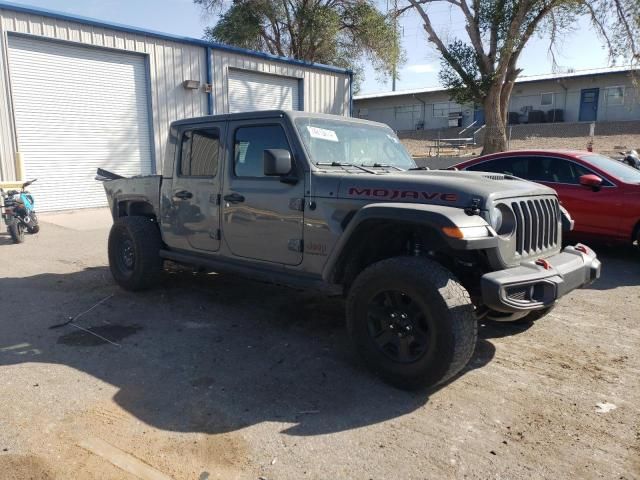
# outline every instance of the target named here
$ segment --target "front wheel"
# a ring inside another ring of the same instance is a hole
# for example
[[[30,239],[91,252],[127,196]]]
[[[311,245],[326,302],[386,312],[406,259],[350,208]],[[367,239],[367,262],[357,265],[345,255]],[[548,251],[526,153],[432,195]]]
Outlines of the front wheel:
[[[140,290],[150,287],[157,281],[162,269],[162,260],[159,254],[162,244],[159,230],[157,224],[149,218],[140,216],[121,217],[115,221],[110,232],[108,242],[108,254],[111,273],[116,282],[126,290]]]
[[[412,389],[441,384],[456,375],[468,362],[473,354],[477,338],[477,322],[473,315],[473,307],[468,293],[451,272],[431,260],[418,257],[396,257],[375,263],[363,271],[355,280],[349,292],[347,302],[347,324],[350,337],[369,368],[389,383],[404,389]]]
[[[14,243],[18,244],[23,243],[25,238],[24,227],[21,222],[16,220],[8,226],[8,231]]]
[[[37,234],[40,230],[40,228],[38,218],[36,213],[32,212],[30,215],[30,220],[28,225],[27,226],[27,230],[29,234]]]

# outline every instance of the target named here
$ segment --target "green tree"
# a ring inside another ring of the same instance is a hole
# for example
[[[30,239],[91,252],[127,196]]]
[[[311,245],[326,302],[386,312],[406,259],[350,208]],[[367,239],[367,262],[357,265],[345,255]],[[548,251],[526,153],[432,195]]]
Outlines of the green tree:
[[[370,61],[383,78],[396,74],[396,68],[403,60],[397,31],[394,27],[395,15],[382,13],[371,0],[236,0],[229,2],[222,0],[193,0],[206,12],[219,15],[219,21],[213,26],[205,29],[205,37],[219,42],[311,62],[330,64],[352,69],[356,75],[356,86],[365,61]]]
[[[594,26],[594,30],[608,46],[612,61],[621,57],[634,61],[638,60],[636,30],[640,24],[640,11],[639,0],[410,0],[397,13],[413,12],[419,15],[428,40],[441,55],[440,81],[448,89],[453,100],[462,104],[471,103],[481,105],[484,109],[486,127],[483,154],[506,150],[506,128],[509,103],[515,80],[522,71],[518,66],[518,60],[525,46],[534,35],[546,35],[550,41],[549,51],[553,54],[556,40],[575,25],[578,18],[588,15]],[[464,39],[437,33],[434,27],[430,7],[435,4],[447,4],[460,13],[465,25]]]

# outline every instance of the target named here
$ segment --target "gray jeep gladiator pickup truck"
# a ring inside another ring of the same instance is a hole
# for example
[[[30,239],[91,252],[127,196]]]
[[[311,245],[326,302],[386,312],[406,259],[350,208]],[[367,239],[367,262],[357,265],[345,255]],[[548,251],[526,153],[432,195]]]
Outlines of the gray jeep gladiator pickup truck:
[[[478,320],[484,316],[497,321],[532,321],[545,315],[560,297],[597,279],[601,265],[592,249],[580,244],[562,249],[562,233],[572,222],[552,189],[510,176],[479,172],[433,171],[417,167],[392,130],[383,124],[336,116],[283,111],[268,111],[203,117],[172,123],[161,175],[125,178],[101,170],[114,222],[108,239],[108,256],[114,280],[125,289],[136,290],[151,286],[159,277],[165,260],[218,272],[232,272],[269,282],[345,293],[347,328],[356,348],[371,369],[387,381],[405,389],[444,383],[461,370],[471,358],[476,343]]]

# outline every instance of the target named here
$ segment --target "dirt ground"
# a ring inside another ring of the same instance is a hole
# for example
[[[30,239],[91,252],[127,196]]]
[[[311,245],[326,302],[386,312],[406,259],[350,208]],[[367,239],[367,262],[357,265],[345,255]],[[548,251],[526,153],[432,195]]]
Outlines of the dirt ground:
[[[640,135],[614,135],[598,137],[592,151],[617,158],[622,156],[618,152],[640,148]],[[572,150],[586,151],[589,138],[545,137],[544,141],[545,149]],[[411,155],[418,156],[436,156],[437,152],[432,141],[407,138],[401,140]],[[459,161],[463,161],[467,157],[472,157],[480,155],[482,150],[482,144],[475,147],[470,147],[463,149],[441,148],[440,155],[445,156],[455,156],[464,157]],[[536,137],[513,139],[509,145],[509,150],[518,150],[539,149],[540,138]]]
[[[342,300],[227,276],[181,272],[168,273],[158,289],[136,295],[115,287],[106,266],[107,219],[103,211],[92,221],[55,217],[23,245],[14,245],[0,233],[0,478],[5,479],[357,479],[566,479],[640,479],[640,257],[624,250],[601,249],[604,277],[593,286],[566,296],[548,317],[528,327],[482,325],[474,358],[462,374],[438,390],[409,393],[391,388],[370,375],[353,354],[346,339]],[[73,324],[53,327],[75,317]]]

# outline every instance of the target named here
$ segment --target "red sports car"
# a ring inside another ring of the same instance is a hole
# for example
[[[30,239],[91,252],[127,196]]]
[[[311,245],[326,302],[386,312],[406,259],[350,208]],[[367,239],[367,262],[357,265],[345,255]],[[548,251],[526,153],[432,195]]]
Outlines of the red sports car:
[[[571,235],[584,240],[590,239],[607,243],[626,244],[636,241],[640,247],[640,171],[632,168],[620,162],[596,153],[577,151],[530,150],[532,151],[511,151],[482,156],[456,165],[457,169],[502,173],[544,184],[556,190],[562,205],[568,210],[576,223]]]

